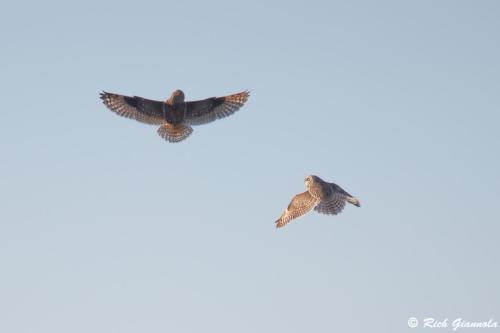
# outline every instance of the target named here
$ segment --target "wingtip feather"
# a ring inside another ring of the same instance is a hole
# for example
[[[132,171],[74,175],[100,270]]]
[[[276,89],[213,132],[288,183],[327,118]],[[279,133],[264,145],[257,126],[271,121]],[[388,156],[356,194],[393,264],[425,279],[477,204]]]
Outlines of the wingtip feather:
[[[109,97],[110,94],[107,92],[103,90],[99,95],[100,95],[100,100],[101,98],[104,102],[105,100],[105,99]]]

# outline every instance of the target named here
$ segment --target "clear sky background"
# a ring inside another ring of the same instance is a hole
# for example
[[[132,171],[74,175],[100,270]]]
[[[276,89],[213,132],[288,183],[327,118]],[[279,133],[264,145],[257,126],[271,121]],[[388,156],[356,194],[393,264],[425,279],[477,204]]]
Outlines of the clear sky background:
[[[0,331],[9,333],[174,332],[405,332],[408,316],[500,321],[500,176],[500,3],[496,1],[337,1],[322,2],[177,1],[105,2],[88,0],[79,2],[53,1],[4,2],[0,7],[0,91],[2,103],[0,129]],[[247,89],[253,94],[246,105],[232,117],[197,128],[183,144],[169,144],[157,136],[155,128],[117,116],[101,105],[100,90],[164,100],[176,89],[183,89],[188,100],[225,95]],[[361,209],[350,205],[338,217],[311,213],[277,231],[273,225],[294,194],[305,191],[304,179],[309,173],[337,183],[361,200]]]

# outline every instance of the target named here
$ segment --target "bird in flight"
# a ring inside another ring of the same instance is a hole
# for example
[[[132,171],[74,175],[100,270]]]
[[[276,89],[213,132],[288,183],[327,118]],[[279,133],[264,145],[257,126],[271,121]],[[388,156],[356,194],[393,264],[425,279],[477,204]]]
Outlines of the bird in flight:
[[[329,183],[314,175],[310,175],[305,178],[305,182],[307,189],[305,192],[295,195],[287,208],[275,223],[277,228],[283,227],[292,220],[301,216],[307,213],[313,209],[320,213],[327,214],[331,214],[335,215],[339,213],[343,210],[346,201],[360,208],[360,203],[358,199],[354,197],[345,191],[339,186],[333,183]]]
[[[123,117],[134,119],[140,122],[153,125],[160,125],[157,131],[162,138],[170,142],[178,142],[184,140],[193,132],[192,125],[200,125],[209,123],[219,119],[224,118],[234,113],[244,105],[249,96],[249,92],[246,91],[222,97],[214,97],[202,100],[185,102],[184,92],[180,90],[176,90],[172,94],[165,102],[147,99],[136,96],[131,97],[107,92],[102,92],[100,96],[106,106],[112,111]]]

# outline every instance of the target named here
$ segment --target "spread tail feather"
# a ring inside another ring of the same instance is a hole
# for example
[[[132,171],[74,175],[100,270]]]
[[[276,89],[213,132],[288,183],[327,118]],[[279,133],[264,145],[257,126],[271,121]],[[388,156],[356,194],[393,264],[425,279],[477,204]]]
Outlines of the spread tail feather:
[[[361,206],[359,200],[356,198],[352,196],[350,196],[346,198],[347,201],[352,204],[358,207],[360,207]]]
[[[187,125],[183,124],[172,125],[167,123],[159,127],[157,132],[162,138],[170,142],[179,142],[187,138],[193,131],[192,127]]]

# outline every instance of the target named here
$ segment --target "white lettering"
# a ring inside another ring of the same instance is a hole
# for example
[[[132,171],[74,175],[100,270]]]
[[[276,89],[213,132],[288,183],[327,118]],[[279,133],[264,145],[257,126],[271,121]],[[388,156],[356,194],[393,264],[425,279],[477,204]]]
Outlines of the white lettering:
[[[494,319],[489,319],[489,321],[478,322],[472,321],[466,321],[461,318],[456,318],[452,323],[453,331],[455,331],[459,328],[497,328],[498,326],[498,322],[494,321],[492,320]]]
[[[447,318],[441,321],[439,321],[434,318],[425,318],[423,327],[438,328],[447,328],[449,324],[448,320]]]

